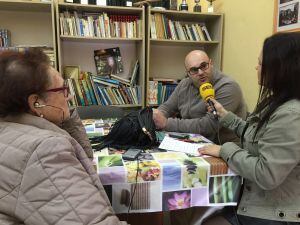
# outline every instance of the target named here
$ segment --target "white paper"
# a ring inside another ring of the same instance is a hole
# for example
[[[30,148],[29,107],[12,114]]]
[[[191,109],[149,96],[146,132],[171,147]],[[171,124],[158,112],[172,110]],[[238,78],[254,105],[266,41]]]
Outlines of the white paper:
[[[164,149],[170,151],[174,151],[186,153],[197,156],[200,155],[198,151],[198,149],[206,145],[208,145],[208,143],[190,143],[182,141],[166,136],[165,136],[159,147],[160,149]]]
[[[105,6],[106,6],[106,0],[96,0],[96,5]]]

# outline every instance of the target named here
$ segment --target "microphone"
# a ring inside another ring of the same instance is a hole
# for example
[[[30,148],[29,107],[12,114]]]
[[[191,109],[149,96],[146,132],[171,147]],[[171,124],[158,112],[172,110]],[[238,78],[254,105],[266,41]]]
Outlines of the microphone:
[[[37,108],[41,108],[47,106],[43,104],[42,105],[38,102],[34,102],[34,107]]]
[[[64,117],[65,117],[63,108],[51,105],[40,104],[39,102],[34,102],[34,107],[36,108],[49,107],[53,107],[53,108],[61,110],[62,112],[61,126],[65,125],[64,124]]]
[[[209,105],[213,109],[212,112],[215,118],[218,119],[217,111],[216,110],[213,103],[210,99],[213,98],[214,100],[215,96],[215,91],[211,83],[204,83],[200,85],[199,90],[201,98],[206,101]]]

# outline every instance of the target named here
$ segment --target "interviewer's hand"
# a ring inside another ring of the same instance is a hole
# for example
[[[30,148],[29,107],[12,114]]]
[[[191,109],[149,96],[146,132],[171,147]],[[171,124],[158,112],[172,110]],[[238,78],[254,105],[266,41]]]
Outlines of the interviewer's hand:
[[[155,125],[157,129],[164,129],[166,127],[167,123],[167,119],[161,111],[157,109],[153,109],[153,118]]]
[[[225,116],[228,112],[217,100],[211,98],[210,100],[212,101],[217,112],[217,115],[221,118]],[[208,105],[208,111],[211,112],[213,111],[211,110],[213,110],[211,106]]]
[[[203,147],[198,149],[198,152],[203,155],[208,155],[216,157],[220,157],[220,152],[221,146],[217,145],[207,145]]]

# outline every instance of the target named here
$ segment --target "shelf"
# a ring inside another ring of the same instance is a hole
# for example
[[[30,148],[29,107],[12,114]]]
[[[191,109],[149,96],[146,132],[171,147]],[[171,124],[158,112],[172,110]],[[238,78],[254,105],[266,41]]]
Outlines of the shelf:
[[[132,105],[131,103],[131,105],[127,104],[128,105],[110,105],[112,106],[116,106],[124,108],[131,108],[142,107],[142,105],[140,104],[136,105]]]
[[[149,101],[148,96],[151,96],[157,92],[149,89],[153,86],[150,82],[152,77],[161,77],[175,79],[182,79],[186,73],[186,69],[184,65],[184,60],[187,54],[192,51],[197,49],[205,51],[212,60],[214,64],[215,68],[221,69],[223,23],[224,15],[223,13],[206,13],[190,12],[171,10],[165,10],[151,9],[147,11],[148,23],[146,23],[147,33],[147,51],[146,88],[146,105],[149,105]],[[188,25],[188,29],[190,29],[191,25],[196,24],[200,26],[205,25],[210,36],[213,41],[198,41],[195,40],[196,35],[203,40],[206,38],[199,34],[192,34],[192,32],[200,32],[196,29],[201,29],[201,27],[196,27],[189,30],[182,28],[183,35],[195,39],[193,40],[183,40],[161,39],[155,39],[151,38],[151,22],[155,23],[154,28],[159,31],[159,37],[163,38],[166,36],[170,37],[170,31],[176,33],[181,32],[179,26],[186,24]],[[174,31],[170,24],[166,26],[164,19],[174,21],[178,21],[181,23],[174,27]],[[156,107],[156,104],[151,104],[150,107]],[[168,26],[168,32],[165,30]],[[156,16],[155,14],[161,14]]]
[[[172,46],[177,45],[182,46],[199,45],[214,45],[219,44],[219,41],[195,41],[177,40],[159,39],[151,39],[149,40],[153,43],[150,44],[157,45],[165,45]]]
[[[58,50],[60,71],[63,71],[63,67],[67,65],[78,65],[82,71],[88,71],[95,75],[97,71],[95,65],[94,52],[95,50],[115,48],[117,47],[120,49],[123,66],[123,70],[119,75],[122,77],[127,78],[132,72],[133,65],[138,59],[140,64],[139,69],[140,72],[139,77],[140,94],[141,100],[140,104],[125,104],[107,105],[126,109],[124,110],[135,110],[144,106],[145,98],[144,89],[145,81],[145,54],[146,48],[145,43],[145,11],[144,7],[140,8],[134,7],[96,6],[98,5],[86,5],[67,3],[58,3],[56,6],[56,25],[58,45]],[[139,38],[106,37],[84,36],[71,36],[69,32],[64,33],[60,33],[61,29],[60,24],[60,13],[66,11],[70,13],[70,16],[75,10],[80,15],[84,16],[93,15],[98,15],[106,13],[108,17],[113,15],[132,16],[136,17],[141,21],[138,25],[142,27],[136,27],[136,31],[139,28]],[[99,98],[103,97],[98,94]],[[123,97],[122,93],[118,93]]]
[[[41,2],[23,1],[6,1],[0,0],[0,11],[15,11],[34,12],[51,12],[51,8],[52,2]]]
[[[224,14],[216,13],[206,13],[188,12],[183,11],[167,10],[157,10],[151,9],[150,13],[161,13],[166,15],[171,18],[177,18],[181,20],[182,21],[192,21],[201,20],[202,22],[206,22],[212,20],[214,20],[219,18]]]
[[[83,42],[104,42],[117,42],[115,41],[122,42],[138,42],[144,40],[141,38],[106,38],[92,37],[74,36],[60,35],[60,39],[63,41]]]
[[[80,12],[87,12],[85,11],[92,12],[101,13],[103,12],[121,14],[125,14],[138,15],[142,13],[143,11],[143,9],[142,8],[132,7],[123,7],[111,6],[107,6],[87,5],[80,4],[64,3],[59,3],[58,6],[60,10],[74,10]]]
[[[140,104],[136,105],[130,104],[125,105],[127,104],[123,105],[104,105],[107,106],[119,107],[124,108],[133,108],[142,107],[142,105]],[[80,106],[76,106],[76,108],[81,107],[85,107],[87,106],[82,106],[78,105]],[[89,106],[91,106],[90,104]]]

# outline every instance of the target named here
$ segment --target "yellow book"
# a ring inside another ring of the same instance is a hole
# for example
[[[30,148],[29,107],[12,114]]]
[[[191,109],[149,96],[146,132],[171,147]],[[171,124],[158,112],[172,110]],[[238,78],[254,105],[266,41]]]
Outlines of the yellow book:
[[[205,37],[201,28],[199,24],[195,24],[196,29],[199,35],[201,41],[206,41]]]

